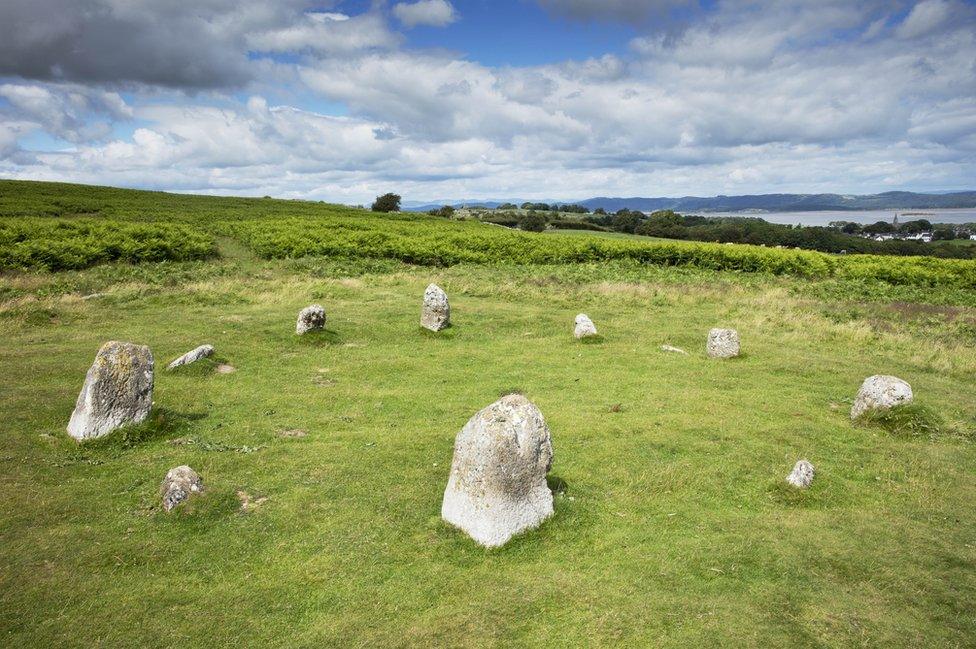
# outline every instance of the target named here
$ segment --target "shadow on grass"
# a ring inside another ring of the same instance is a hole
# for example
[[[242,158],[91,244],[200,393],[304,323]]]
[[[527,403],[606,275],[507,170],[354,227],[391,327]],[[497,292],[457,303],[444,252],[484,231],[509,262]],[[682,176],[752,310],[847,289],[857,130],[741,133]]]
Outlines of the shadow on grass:
[[[165,408],[154,408],[147,421],[137,424],[124,426],[104,437],[80,443],[85,449],[98,450],[114,450],[130,448],[156,440],[170,437],[183,430],[193,422],[198,421],[206,417],[206,413],[181,413]]]
[[[584,337],[579,339],[579,343],[585,345],[599,345],[604,344],[605,340],[604,336],[598,334]]]
[[[212,356],[213,357],[204,358],[189,364],[180,366],[172,369],[166,369],[165,372],[168,375],[184,377],[203,377],[211,375],[215,373],[219,365],[228,363],[227,359],[222,357]]]
[[[152,507],[156,512],[157,520],[178,528],[180,534],[192,534],[209,535],[213,533],[213,525],[218,522],[230,516],[237,516],[240,512],[240,501],[232,491],[216,490],[208,485],[204,476],[204,493],[193,495],[188,499],[169,512],[164,511],[158,497]]]
[[[445,329],[435,332],[421,326],[417,327],[422,338],[431,339],[450,340],[456,338],[458,335],[458,326],[450,323]]]
[[[795,487],[786,482],[785,473],[783,478],[769,485],[767,492],[774,501],[782,506],[802,508],[816,508],[823,505],[822,499],[818,485],[818,481],[824,481],[822,476],[815,477],[812,485],[805,489]]]
[[[568,484],[562,477],[555,475],[548,475],[546,479],[548,487],[554,495],[565,494],[568,490]]]
[[[311,331],[302,335],[296,336],[299,340],[299,344],[314,347],[318,347],[338,345],[343,343],[343,339],[337,331],[330,329],[325,329],[318,331]]]
[[[869,410],[856,419],[854,423],[859,426],[880,428],[897,437],[912,439],[927,438],[931,439],[944,438],[974,439],[973,431],[967,430],[960,426],[947,423],[941,415],[932,409],[922,405],[912,403],[905,404],[882,410]]]

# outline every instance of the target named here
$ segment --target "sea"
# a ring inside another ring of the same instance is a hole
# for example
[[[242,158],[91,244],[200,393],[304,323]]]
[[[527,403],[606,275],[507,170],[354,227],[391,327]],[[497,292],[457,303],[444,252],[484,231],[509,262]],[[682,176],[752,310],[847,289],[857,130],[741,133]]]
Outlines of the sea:
[[[891,222],[897,214],[900,223],[913,220],[925,219],[933,223],[959,224],[966,223],[976,223],[976,207],[966,209],[926,209],[892,210],[838,211],[776,212],[747,211],[733,212],[686,212],[690,214],[697,214],[710,217],[751,217],[760,218],[772,223],[811,226],[824,226],[833,221],[848,221],[866,224],[882,221]]]

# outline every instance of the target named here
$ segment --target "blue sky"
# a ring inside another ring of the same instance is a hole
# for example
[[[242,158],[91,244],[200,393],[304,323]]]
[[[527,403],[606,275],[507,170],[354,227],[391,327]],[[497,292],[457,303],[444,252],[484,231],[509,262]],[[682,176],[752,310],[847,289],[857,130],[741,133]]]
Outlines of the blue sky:
[[[579,199],[597,195],[701,195],[780,192],[871,193],[896,189],[929,190],[971,189],[976,183],[976,8],[970,0],[705,0],[413,0],[395,1],[221,0],[159,3],[154,0],[7,0],[0,4],[0,177],[50,179],[209,193],[283,196],[361,203],[389,190],[416,201],[499,197]]]

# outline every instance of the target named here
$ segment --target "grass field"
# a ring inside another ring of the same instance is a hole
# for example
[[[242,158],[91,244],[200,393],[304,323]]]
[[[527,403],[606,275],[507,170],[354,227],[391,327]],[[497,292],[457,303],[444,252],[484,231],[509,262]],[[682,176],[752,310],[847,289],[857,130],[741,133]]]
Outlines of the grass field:
[[[976,639],[976,399],[976,309],[963,288],[919,293],[917,287],[643,265],[630,261],[584,264],[411,266],[392,259],[342,258],[261,259],[237,239],[215,233],[219,257],[201,261],[103,265],[77,272],[0,274],[0,619],[0,636],[5,646],[497,646],[784,646],[965,647]],[[476,411],[510,390],[521,390],[541,408],[552,430],[555,459],[549,481],[556,491],[554,518],[499,550],[485,551],[438,518],[456,433]],[[114,338],[151,345],[158,370],[151,422],[81,446],[63,432],[87,369],[101,343]],[[919,409],[905,412],[908,428],[852,425],[847,414],[861,380],[874,372],[896,374],[913,384]],[[208,493],[169,516],[161,511],[157,489],[167,469],[186,462],[202,474]],[[450,294],[454,326],[437,336],[418,328],[421,293],[433,280]],[[712,326],[735,326],[742,336],[743,357],[729,361],[709,360],[702,349]],[[327,332],[301,338],[293,334],[297,311],[313,301],[326,306]],[[217,346],[216,358],[175,372],[160,371],[173,358],[206,341]],[[816,464],[818,475],[808,492],[789,489],[783,479],[801,456]],[[573,317],[582,310],[592,317],[604,338],[597,344],[578,344],[572,337]],[[689,357],[660,352],[664,342],[687,349]]]

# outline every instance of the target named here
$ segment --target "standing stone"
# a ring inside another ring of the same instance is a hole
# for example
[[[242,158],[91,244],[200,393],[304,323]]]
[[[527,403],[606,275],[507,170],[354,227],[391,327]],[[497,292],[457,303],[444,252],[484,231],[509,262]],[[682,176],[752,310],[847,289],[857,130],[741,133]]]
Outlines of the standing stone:
[[[888,409],[896,405],[911,403],[913,399],[912,387],[906,382],[896,377],[887,375],[875,375],[866,379],[860,388],[853,405],[850,415],[852,420],[870,410],[881,409]]]
[[[574,335],[576,339],[581,339],[587,337],[597,336],[598,335],[596,327],[590,318],[585,314],[580,313],[575,317],[575,324]]]
[[[426,289],[424,294],[421,318],[421,326],[429,330],[436,332],[441,331],[450,325],[450,307],[447,295],[442,289],[435,284],[430,284]]]
[[[503,545],[513,536],[538,526],[553,513],[553,496],[546,483],[546,476],[551,466],[553,455],[549,429],[539,409],[522,395],[513,394],[504,397],[474,415],[456,437],[453,462],[442,506],[442,519],[462,530],[484,547],[497,547]]]
[[[102,346],[89,370],[67,427],[69,435],[79,441],[103,436],[123,425],[142,422],[148,417],[152,404],[154,369],[154,360],[149,347],[125,342],[109,341]]]
[[[709,331],[706,347],[707,356],[714,358],[729,358],[738,356],[740,351],[740,345],[738,332],[734,329],[728,329],[714,328]]]
[[[320,331],[324,329],[326,322],[326,314],[324,309],[321,305],[313,304],[301,310],[297,319],[296,330],[296,334],[302,335],[311,331]]]
[[[810,486],[815,474],[814,466],[808,460],[802,459],[797,461],[791,473],[787,476],[786,481],[793,486],[799,488],[804,489]]]
[[[164,509],[167,513],[194,494],[202,493],[204,489],[202,478],[189,466],[183,465],[169,470],[161,485],[160,491]]]
[[[207,358],[212,356],[214,352],[214,346],[207,344],[200,346],[193,350],[181,356],[170,363],[167,367],[168,371],[178,367],[190,364],[203,358]]]

